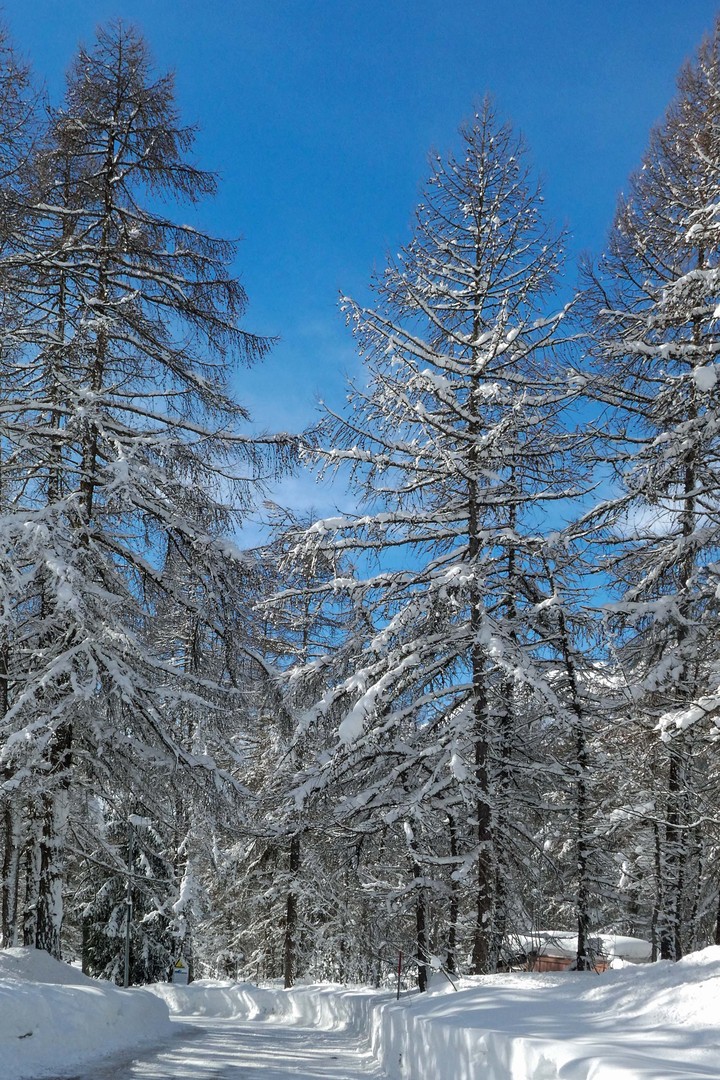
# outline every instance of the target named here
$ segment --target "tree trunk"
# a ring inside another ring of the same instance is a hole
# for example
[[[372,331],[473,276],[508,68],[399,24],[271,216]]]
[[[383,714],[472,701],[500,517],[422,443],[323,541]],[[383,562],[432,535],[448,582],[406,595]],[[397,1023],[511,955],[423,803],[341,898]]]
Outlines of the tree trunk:
[[[574,823],[576,870],[576,905],[577,945],[575,963],[576,970],[594,970],[594,958],[589,952],[588,941],[591,923],[590,912],[591,885],[589,875],[588,821],[589,817],[588,792],[589,758],[586,731],[585,711],[573,642],[564,612],[560,607],[557,625],[560,649],[566,676],[570,708],[574,719],[575,783],[575,819]],[[554,574],[550,565],[546,562],[547,577],[554,595],[557,590]]]
[[[418,973],[418,987],[421,992],[425,992],[428,988],[429,974],[429,956],[427,924],[426,890],[421,883],[422,877],[422,869],[419,863],[414,862],[412,866],[413,877],[416,884],[415,913],[416,919],[416,942]]]
[[[18,795],[11,791],[6,795],[3,816],[3,858],[1,891],[2,945],[7,948],[17,946],[17,923],[20,867],[22,836],[22,823],[19,811]],[[3,642],[0,651],[0,716],[5,717],[9,707],[9,679],[10,651],[6,636],[3,634]],[[3,779],[8,782],[12,777],[12,770],[7,766],[3,771]],[[3,477],[0,472],[0,484]]]
[[[446,962],[447,971],[451,974],[456,974],[457,927],[460,905],[460,885],[455,877],[451,875],[450,886],[449,925],[447,941]],[[449,816],[448,823],[450,846],[450,853],[453,860],[452,864],[455,869],[458,856],[457,829],[454,817]]]
[[[482,638],[484,627],[484,601],[479,581],[475,577],[470,588],[470,626],[471,632],[470,665],[472,674],[474,763],[476,790],[477,836],[478,847],[476,913],[472,953],[472,970],[475,975],[489,972],[494,888],[492,818],[489,795],[488,744],[488,706],[486,680],[486,658]],[[468,434],[471,440],[468,455],[467,531],[468,545],[468,567],[471,574],[478,574],[483,544],[483,532],[481,526],[481,502],[478,477],[482,474],[479,443],[482,427],[476,390],[480,387],[481,377],[476,372],[481,353],[474,347],[472,352],[473,370],[470,381]],[[473,340],[478,340],[482,331],[481,312],[485,292],[482,244],[477,240],[475,248],[475,267],[473,329]]]
[[[659,934],[660,919],[663,902],[663,880],[661,843],[659,823],[653,822],[655,892],[651,920],[651,962],[655,963],[658,958]]]
[[[40,867],[38,887],[36,936],[35,944],[38,949],[44,949],[57,959],[61,959],[61,935],[63,916],[64,853],[68,798],[67,788],[44,797],[43,829],[40,844]]]
[[[700,947],[701,936],[699,932],[699,925],[700,907],[702,899],[704,868],[704,852],[701,828],[696,825],[688,836],[688,843],[692,840],[692,849],[690,861],[694,875],[694,886],[686,938],[686,942],[689,951],[694,951]]]
[[[479,795],[476,803],[478,852],[477,871],[476,915],[473,939],[472,960],[472,972],[477,975],[489,973],[490,968],[490,944],[492,932],[493,892],[492,824],[489,800],[487,796],[488,788],[487,761],[487,738],[481,733],[477,733],[475,741],[475,774]]]
[[[470,618],[473,644],[471,650],[473,706],[474,775],[476,788],[477,842],[478,846],[476,910],[472,955],[472,970],[474,974],[486,974],[490,971],[494,882],[492,816],[489,796],[488,743],[488,707],[485,680],[485,653],[480,641],[482,629],[481,598],[473,587]],[[469,555],[472,566],[479,551],[477,535],[480,530],[474,496],[471,500],[471,541],[469,545]]]
[[[35,947],[37,931],[37,912],[40,872],[40,840],[39,836],[40,824],[35,818],[31,824],[25,850],[25,890],[23,916],[23,945],[27,947]]]
[[[577,970],[592,970],[594,966],[594,958],[588,952],[588,940],[590,928],[587,834],[588,803],[587,792],[587,773],[588,761],[586,740],[583,726],[580,719],[576,731],[576,766],[577,770],[576,791],[576,861],[577,883],[576,902],[577,924],[577,951],[575,964]]]
[[[291,837],[289,853],[289,864],[290,882],[287,895],[284,943],[284,960],[283,964],[284,978],[284,985],[286,989],[291,988],[294,984],[297,973],[298,900],[297,891],[297,876],[300,865],[300,856],[301,848],[299,834]]]
[[[43,816],[39,850],[39,872],[35,947],[46,950],[57,959],[61,959],[61,934],[63,918],[63,898],[65,842],[68,819],[72,737],[72,726],[66,722],[56,733],[55,740],[50,752],[51,768],[51,778],[55,783],[54,789],[44,793],[42,801]]]
[[[664,849],[661,860],[662,890],[662,903],[660,907],[658,933],[661,959],[677,960],[681,958],[680,937],[680,908],[681,898],[679,894],[682,879],[681,858],[681,836],[679,803],[681,795],[681,766],[680,753],[677,747],[671,745],[668,777]]]
[[[20,817],[16,800],[12,795],[8,795],[5,803],[3,824],[4,846],[2,872],[2,947],[15,947],[18,942],[18,927],[17,922],[22,830]]]

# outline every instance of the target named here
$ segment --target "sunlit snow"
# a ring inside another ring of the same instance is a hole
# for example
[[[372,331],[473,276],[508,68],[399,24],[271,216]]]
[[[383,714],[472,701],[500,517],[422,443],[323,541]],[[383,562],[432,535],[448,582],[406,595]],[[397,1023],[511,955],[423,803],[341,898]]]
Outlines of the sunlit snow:
[[[258,1080],[303,1080],[308,1077],[347,1080],[388,1077],[392,1080],[554,1080],[691,1080],[718,1076],[718,1025],[720,1021],[720,948],[712,947],[673,963],[628,965],[605,973],[510,974],[461,979],[456,986],[440,969],[433,972],[429,994],[404,991],[399,1002],[392,991],[305,985],[290,991],[244,983],[202,981],[183,987],[162,984],[125,991],[92,979],[36,950],[15,949],[0,952],[0,1059],[2,1080],[70,1075],[76,1080],[117,1080],[141,1077],[162,1080],[226,1080],[247,1074]]]

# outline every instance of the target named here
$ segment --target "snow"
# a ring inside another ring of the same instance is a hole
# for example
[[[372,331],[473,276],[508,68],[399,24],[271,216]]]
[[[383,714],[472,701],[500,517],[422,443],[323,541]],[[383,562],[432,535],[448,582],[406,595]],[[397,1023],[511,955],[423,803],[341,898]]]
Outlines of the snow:
[[[340,724],[338,730],[338,738],[340,743],[349,744],[360,738],[363,732],[366,715],[366,710],[361,700],[357,705],[356,704],[353,708]]]
[[[720,1001],[720,949],[714,948],[679,962],[627,967],[600,975],[586,973],[512,974],[462,981],[456,994],[452,990],[385,1007],[372,1037],[375,1054],[402,1080],[479,1080],[518,1080],[523,1077],[544,1080],[688,1080],[718,1076]]]
[[[187,1033],[162,1050],[140,1056],[134,1053],[114,1063],[74,1076],[72,1080],[212,1080],[375,1080],[387,1080],[372,1058],[366,1038],[343,1031],[324,1031],[286,1023],[259,1025],[252,1020],[184,1017],[183,1027]]]
[[[140,989],[122,990],[110,983],[88,978],[75,967],[57,961],[41,950],[13,948],[0,951],[0,1075],[3,1080],[19,1080],[28,1077],[57,1076],[81,1063],[124,1049],[130,1044],[150,1044],[165,1041],[172,1031],[167,1007],[154,995]]]
[[[388,1077],[392,1080],[530,1080],[692,1080],[718,1076],[720,1009],[720,947],[712,947],[677,962],[631,965],[603,973],[520,973],[460,979],[457,992],[441,971],[433,972],[429,994],[404,993],[399,1002],[389,992],[333,986],[300,986],[290,991],[244,983],[201,981],[182,988],[168,984],[126,991],[83,977],[77,970],[32,950],[12,949],[0,954],[0,1056],[2,1080],[59,1075],[121,1048],[143,1058],[137,1044],[167,1041],[171,1030],[167,1014],[194,1019],[193,1037],[143,1059],[163,1062],[163,1069],[122,1071],[122,1075],[181,1075],[189,1080],[206,1077],[210,1055],[218,1066],[212,1075],[230,1077],[251,1066],[253,1075],[271,1080],[285,1076]],[[119,1075],[109,1063],[105,1072],[94,1067],[88,1077]],[[617,938],[618,951],[636,939]]]
[[[462,782],[467,779],[468,771],[462,758],[456,748],[453,748],[450,761],[450,769],[453,776],[457,781]]]
[[[694,368],[692,372],[692,376],[696,386],[700,391],[709,392],[714,388],[717,382],[718,375],[717,366],[713,364],[706,364],[706,365]]]
[[[430,994],[403,995],[399,1003],[387,992],[312,986],[287,991],[257,988],[248,984],[201,983],[185,988],[153,987],[177,1014],[197,1013],[298,1024],[319,1029],[368,1033],[374,1058],[392,1080],[556,1080],[693,1080],[718,1076],[720,1005],[720,947],[712,947],[674,964],[667,962],[627,966],[598,975],[590,973],[519,973],[460,980],[457,993],[442,972],[432,974]],[[644,951],[636,939],[607,935],[616,946],[616,954]]]
[[[518,935],[512,941],[518,945],[518,951],[528,953],[533,951],[541,955],[550,955],[573,959],[577,953],[577,938],[576,934],[555,930],[539,930],[527,935]],[[617,959],[639,963],[648,962],[651,958],[651,943],[641,938],[611,934],[592,934],[591,939],[591,947],[598,947],[603,956],[611,960]]]
[[[663,741],[669,742],[672,737],[673,730],[678,731],[683,731],[704,719],[710,718],[718,727],[718,708],[720,704],[720,694],[716,693],[699,698],[698,701],[680,710],[676,710],[663,714],[658,721],[657,729]]]

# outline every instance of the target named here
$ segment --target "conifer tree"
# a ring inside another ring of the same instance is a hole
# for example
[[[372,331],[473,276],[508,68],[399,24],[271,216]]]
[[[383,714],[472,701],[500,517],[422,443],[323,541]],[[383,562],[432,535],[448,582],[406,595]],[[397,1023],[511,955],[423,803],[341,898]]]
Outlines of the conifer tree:
[[[649,742],[643,734],[660,725],[665,743],[664,754],[650,749],[647,760],[657,846],[656,877],[657,940],[662,957],[679,958],[683,949],[683,926],[688,908],[690,822],[699,815],[697,781],[705,768],[704,736],[695,722],[718,717],[718,646],[717,559],[720,520],[718,496],[718,378],[720,269],[718,178],[720,174],[720,22],[679,76],[677,97],[651,139],[640,170],[631,178],[627,195],[620,203],[604,257],[596,269],[588,268],[588,299],[596,365],[590,377],[593,395],[606,406],[600,438],[603,456],[613,469],[614,492],[591,516],[608,546],[606,565],[618,592],[610,611],[616,629],[627,682],[626,721],[638,729],[641,745]]]
[[[29,67],[19,60],[5,27],[0,25],[0,253],[5,260],[16,248],[27,222],[27,206],[33,144],[40,134],[38,100]],[[26,831],[23,797],[13,779],[13,770],[6,764],[0,767],[0,811],[2,815],[1,921],[0,942],[6,946],[16,945],[20,939],[20,922],[19,903],[22,848]],[[2,302],[0,309],[0,355],[4,367],[0,390],[0,409],[4,406],[14,390],[9,372],[21,346],[18,339],[19,313],[12,292],[1,288]],[[4,624],[0,630],[0,718],[4,717],[10,707],[11,693],[9,674],[16,644],[11,628]],[[7,444],[0,439],[0,512],[6,513],[17,493],[17,484],[6,470]],[[10,565],[4,552],[0,565],[0,591],[6,585],[10,576]]]
[[[33,612],[22,656],[12,674],[13,700],[3,723],[11,736],[5,751],[9,767],[35,780],[40,839],[35,944],[59,955],[62,916],[63,844],[74,777],[101,767],[108,756],[166,770],[184,768],[199,781],[218,774],[212,755],[195,753],[178,738],[172,712],[188,700],[212,702],[191,671],[178,670],[167,653],[154,651],[148,627],[158,592],[170,592],[186,610],[210,621],[234,556],[221,537],[247,506],[256,473],[270,448],[282,456],[284,439],[256,441],[241,432],[248,413],[227,391],[232,365],[261,358],[269,343],[241,328],[246,296],[230,267],[235,245],[177,222],[177,208],[213,195],[216,178],[191,162],[194,131],[181,123],[175,104],[172,76],[155,76],[146,43],[134,29],[117,22],[101,30],[92,48],[82,48],[69,74],[65,107],[56,111],[36,165],[36,193],[22,247],[5,258],[1,276],[21,312],[21,341],[3,414],[7,474],[19,493],[3,537],[16,571],[6,609]],[[186,563],[186,580],[162,573],[170,555]]]
[[[347,416],[328,415],[320,431],[317,455],[324,469],[346,468],[364,507],[359,514],[316,522],[300,547],[331,559],[334,551],[356,551],[379,564],[351,589],[362,618],[356,670],[328,690],[316,711],[342,710],[336,745],[304,787],[339,785],[348,825],[371,831],[381,822],[406,838],[411,893],[417,896],[417,957],[421,988],[427,983],[428,939],[425,913],[431,876],[422,852],[441,818],[457,819],[458,808],[474,830],[450,859],[465,882],[472,867],[476,879],[471,949],[476,973],[495,969],[498,951],[497,921],[505,902],[499,893],[508,825],[497,818],[506,785],[503,761],[524,722],[522,714],[565,708],[537,663],[543,640],[540,622],[532,616],[537,599],[528,583],[545,574],[538,552],[539,510],[568,494],[572,486],[560,416],[569,395],[558,364],[562,314],[546,313],[562,257],[562,239],[542,222],[540,194],[529,173],[524,146],[487,103],[461,133],[463,152],[459,157],[434,158],[411,240],[375,285],[379,305],[371,310],[346,299],[345,308],[367,366],[369,387],[351,387]]]

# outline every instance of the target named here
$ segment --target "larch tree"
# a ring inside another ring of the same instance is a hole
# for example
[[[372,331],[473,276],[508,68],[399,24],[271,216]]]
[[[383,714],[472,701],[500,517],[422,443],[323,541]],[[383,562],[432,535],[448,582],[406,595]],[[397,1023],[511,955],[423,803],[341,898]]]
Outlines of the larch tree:
[[[255,660],[255,721],[249,737],[255,745],[247,780],[257,795],[253,817],[247,822],[253,837],[247,852],[257,881],[271,868],[271,881],[245,904],[248,940],[253,942],[258,962],[269,977],[278,974],[268,962],[277,950],[266,948],[265,939],[274,936],[277,923],[283,926],[282,975],[287,989],[306,971],[310,957],[317,960],[319,936],[327,935],[333,904],[324,884],[333,872],[325,865],[324,850],[332,823],[298,805],[293,793],[299,774],[324,743],[318,731],[303,729],[303,715],[332,675],[350,670],[352,650],[348,656],[352,611],[338,577],[351,575],[346,559],[335,558],[332,564],[316,557],[297,558],[297,542],[312,519],[300,520],[288,511],[268,503],[271,510],[272,540],[254,553],[257,585],[245,632]],[[304,679],[292,678],[296,671],[304,672]]]
[[[177,208],[213,195],[217,179],[192,162],[193,129],[182,124],[175,105],[172,75],[155,76],[146,43],[134,29],[117,22],[101,30],[92,48],[81,48],[68,76],[66,104],[55,112],[35,165],[36,193],[23,235],[1,264],[4,289],[22,315],[7,336],[14,355],[1,417],[6,473],[17,495],[3,523],[3,542],[15,569],[5,585],[4,608],[21,625],[21,646],[9,678],[11,700],[4,721],[4,762],[13,780],[33,789],[37,832],[37,878],[26,939],[58,956],[62,921],[63,843],[77,779],[141,763],[150,771],[183,769],[200,783],[216,784],[222,772],[208,746],[203,754],[183,744],[174,715],[191,701],[215,708],[214,692],[166,650],[153,648],[149,625],[158,594],[168,593],[193,616],[210,621],[235,555],[222,536],[246,510],[257,474],[282,458],[289,441],[279,438],[256,439],[242,431],[248,414],[227,389],[234,363],[262,358],[270,343],[241,328],[247,298],[231,268],[236,246],[177,221]],[[169,557],[185,563],[186,576],[163,573]]]
[[[495,969],[510,898],[504,895],[511,826],[509,768],[528,718],[567,709],[539,662],[544,640],[535,581],[545,580],[541,531],[552,502],[567,497],[575,485],[567,454],[573,440],[563,428],[562,413],[572,393],[560,363],[563,314],[548,308],[562,260],[563,239],[542,221],[542,197],[530,174],[524,145],[487,103],[461,131],[463,154],[434,158],[410,242],[375,284],[379,306],[367,309],[348,299],[343,304],[366,364],[369,385],[351,387],[347,415],[328,414],[318,434],[317,458],[325,470],[346,469],[362,506],[359,513],[315,522],[297,548],[330,559],[338,552],[354,552],[367,572],[349,589],[361,616],[355,671],[330,687],[314,711],[320,719],[329,708],[341,712],[336,741],[303,780],[302,792],[310,798],[330,785],[341,794],[339,825],[367,834],[389,829],[406,853],[406,883],[396,893],[414,901],[420,987],[426,986],[431,944],[454,955],[458,941],[440,942],[427,921],[428,906],[444,895],[457,922],[457,882],[475,881],[469,948],[475,973]],[[446,821],[443,855],[437,856],[437,828]],[[458,833],[458,820],[473,826]]]
[[[590,515],[606,547],[605,567],[617,592],[608,616],[614,625],[627,688],[624,717],[645,748],[648,774],[645,790],[652,808],[647,824],[654,836],[655,938],[661,957],[678,958],[684,949],[684,927],[693,904],[695,834],[707,808],[701,793],[707,768],[708,737],[718,725],[718,552],[720,545],[718,362],[720,333],[720,22],[679,76],[678,93],[663,122],[653,133],[640,170],[630,179],[628,193],[620,202],[605,254],[596,268],[587,268],[587,307],[592,326],[594,365],[588,376],[592,395],[606,407],[600,431],[600,456],[611,469],[612,495]],[[659,725],[665,748],[655,743]]]
[[[26,223],[33,145],[41,130],[37,96],[29,67],[19,60],[4,26],[0,26],[0,251],[5,259],[15,250]],[[0,940],[5,947],[17,944],[19,931],[18,904],[23,825],[23,799],[12,782],[13,770],[6,766],[0,770],[0,806],[2,810],[2,900]],[[3,364],[11,368],[18,355],[18,340],[12,336],[18,325],[18,309],[11,292],[3,291],[0,315],[1,355]],[[9,626],[3,625],[0,631],[0,717],[4,717],[10,706],[9,670],[12,662],[11,650],[15,644]],[[8,445],[0,441],[0,513],[5,514],[17,493],[17,487],[3,468]],[[0,396],[3,400],[13,392],[13,383],[8,371],[4,371]],[[5,582],[11,569],[4,552],[0,565],[0,576]]]

